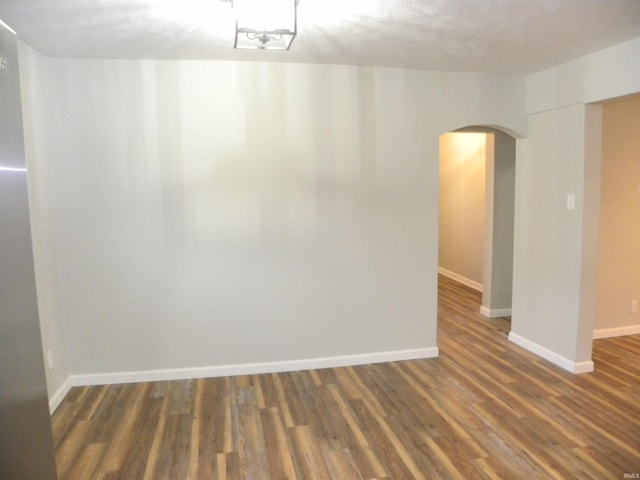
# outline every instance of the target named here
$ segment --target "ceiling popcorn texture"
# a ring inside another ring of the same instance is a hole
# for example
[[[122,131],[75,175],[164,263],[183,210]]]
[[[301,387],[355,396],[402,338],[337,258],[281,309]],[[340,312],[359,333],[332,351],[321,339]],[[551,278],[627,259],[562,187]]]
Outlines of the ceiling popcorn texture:
[[[15,30],[23,41],[45,55],[57,57],[141,59],[200,59],[274,61],[384,66],[426,70],[467,71],[506,74],[527,74],[547,68],[597,50],[640,36],[640,0],[298,0],[298,34],[289,52],[237,51],[233,49],[234,20],[230,0],[0,0],[0,18]]]

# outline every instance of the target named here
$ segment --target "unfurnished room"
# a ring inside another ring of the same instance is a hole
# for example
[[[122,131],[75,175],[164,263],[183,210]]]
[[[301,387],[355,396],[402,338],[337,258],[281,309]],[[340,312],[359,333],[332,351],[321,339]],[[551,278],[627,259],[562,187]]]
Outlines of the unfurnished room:
[[[99,0],[0,0],[0,480],[335,480],[640,478],[640,2],[636,0]]]

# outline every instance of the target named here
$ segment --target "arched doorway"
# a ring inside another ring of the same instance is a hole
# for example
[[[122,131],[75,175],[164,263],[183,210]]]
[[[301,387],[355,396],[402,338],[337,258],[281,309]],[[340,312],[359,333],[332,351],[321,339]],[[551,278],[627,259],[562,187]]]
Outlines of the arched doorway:
[[[510,135],[495,128],[480,126],[470,126],[440,136],[439,252],[438,259],[439,273],[483,293],[480,311],[485,317],[510,317],[512,296],[515,178],[515,139]]]

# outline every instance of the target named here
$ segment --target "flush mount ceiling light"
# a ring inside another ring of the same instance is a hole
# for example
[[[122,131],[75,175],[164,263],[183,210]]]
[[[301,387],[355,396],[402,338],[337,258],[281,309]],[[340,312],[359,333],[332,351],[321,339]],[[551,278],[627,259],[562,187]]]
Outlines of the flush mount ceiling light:
[[[297,0],[233,0],[233,7],[236,18],[234,49],[281,50],[288,50],[297,33],[296,4]]]

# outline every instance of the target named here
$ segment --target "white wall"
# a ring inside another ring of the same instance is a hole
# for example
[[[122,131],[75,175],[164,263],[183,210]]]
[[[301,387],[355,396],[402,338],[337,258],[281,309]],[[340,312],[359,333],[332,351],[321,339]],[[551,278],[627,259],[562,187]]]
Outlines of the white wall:
[[[439,134],[469,125],[495,125],[526,133],[524,81],[507,77],[357,67],[210,62],[94,61],[43,58],[23,46],[29,70],[24,79],[25,131],[34,209],[34,237],[39,290],[51,296],[40,301],[43,343],[68,352],[68,367],[49,377],[51,393],[61,387],[65,373],[86,374],[287,360],[373,352],[412,351],[435,346],[435,273],[437,265],[437,147]],[[599,184],[599,109],[584,103],[640,92],[640,38],[527,77],[526,109],[533,133],[518,142],[513,324],[512,339],[572,370],[589,368],[594,305],[598,196],[593,186]],[[568,214],[565,194],[576,193],[576,211]],[[560,268],[548,259],[560,259]]]
[[[484,259],[485,265],[483,277],[483,294],[481,312],[488,317],[511,316],[513,273],[514,204],[515,192],[515,140],[503,132],[495,131],[487,136],[486,171],[486,230]]]
[[[588,55],[566,63],[528,76],[526,80],[527,88],[526,110],[528,114],[544,111],[578,103],[592,103],[632,94],[638,91],[640,80],[640,62],[635,61],[640,50],[640,37]]]
[[[43,66],[44,58],[24,44],[19,41],[20,64],[25,142],[28,170],[30,211],[39,308],[43,348],[45,355],[50,351],[53,357],[54,369],[45,369],[50,407],[56,406],[62,399],[70,372],[67,356],[66,328],[63,319],[59,279],[56,223],[54,219],[55,210],[52,201],[52,183],[48,181],[56,168],[54,164],[46,161],[47,155],[45,142],[35,140],[35,131],[39,132],[40,138],[45,138],[49,129],[43,109],[47,104],[46,99],[56,93],[48,89]]]
[[[599,107],[585,104],[640,91],[640,38],[527,77],[527,107],[529,130],[528,139],[518,140],[516,168],[516,204],[513,313],[511,339],[570,370],[583,371],[591,369],[591,344],[595,307],[599,204],[599,182],[601,116]],[[567,211],[567,194],[575,194],[575,210]]]
[[[80,60],[45,58],[23,51],[37,65],[25,87],[31,110],[29,139],[42,215],[50,216],[52,238],[39,237],[40,258],[55,258],[56,276],[39,273],[39,288],[55,288],[60,301],[43,309],[43,322],[63,318],[71,373],[97,382],[115,379],[95,374],[292,361],[346,355],[403,352],[413,355],[433,353],[436,342],[438,135],[466,125],[490,124],[524,132],[524,80],[520,78],[356,67],[218,62]]]
[[[518,143],[516,166],[516,213],[512,334],[517,334],[568,359],[576,359],[576,332],[578,328],[582,247],[582,193],[583,183],[585,107],[581,104],[529,115],[529,138]],[[576,197],[576,208],[572,212],[566,209],[566,198],[569,193]]]

